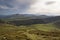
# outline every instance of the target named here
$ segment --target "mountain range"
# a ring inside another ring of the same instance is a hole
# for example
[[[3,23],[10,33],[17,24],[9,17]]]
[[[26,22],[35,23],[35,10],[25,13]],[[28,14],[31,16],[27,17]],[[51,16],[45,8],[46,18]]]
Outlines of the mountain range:
[[[60,16],[52,16],[42,15],[38,15],[26,14],[14,14],[12,15],[0,15],[0,19],[1,19],[5,21],[10,24],[21,25],[25,25],[29,24],[27,25],[34,24],[44,24],[51,23],[55,23],[56,25],[55,21],[56,22],[60,21]]]
[[[29,14],[13,14],[11,15],[0,15],[0,18],[5,19],[10,19],[8,20],[13,19],[42,19],[47,18],[52,16],[41,15],[37,15]]]

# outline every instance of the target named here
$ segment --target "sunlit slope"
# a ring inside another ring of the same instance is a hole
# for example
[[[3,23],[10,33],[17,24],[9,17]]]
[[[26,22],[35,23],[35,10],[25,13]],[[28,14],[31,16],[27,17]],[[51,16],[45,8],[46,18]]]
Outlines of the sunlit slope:
[[[58,30],[60,29],[53,24],[34,24],[36,25],[31,25],[31,27],[33,27],[39,30],[48,31]]]
[[[31,25],[27,25],[15,26],[7,24],[3,24],[1,25],[0,23],[0,31],[4,31],[13,30],[20,30],[21,28],[25,29],[29,29],[27,30],[31,29],[35,29],[45,31],[49,31],[60,30],[60,28],[59,28],[53,24],[37,24]]]
[[[50,24],[40,24],[28,25],[22,26],[24,25],[19,26],[15,26],[7,24],[0,24],[0,40],[52,40],[57,39],[55,40],[60,40],[60,30],[58,30],[58,27],[57,29],[54,25]]]

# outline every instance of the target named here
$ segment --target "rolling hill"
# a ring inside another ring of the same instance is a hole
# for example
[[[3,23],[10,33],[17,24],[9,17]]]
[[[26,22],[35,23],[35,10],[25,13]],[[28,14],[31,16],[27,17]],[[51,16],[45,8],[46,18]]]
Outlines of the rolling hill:
[[[20,20],[31,19],[42,19],[50,17],[51,16],[42,15],[36,16],[38,15],[28,14],[15,14],[11,15],[8,15],[1,19],[9,21],[12,20]]]
[[[40,16],[30,15],[29,16],[25,15],[26,16],[22,15],[21,16],[18,14],[14,15],[5,16],[5,18],[0,19],[0,40],[60,40],[60,16],[53,16],[53,17],[41,15]]]
[[[15,14],[11,15],[5,15],[5,17],[1,17],[1,20],[3,20],[9,24],[20,25],[25,25],[38,24],[45,24],[52,23],[56,22],[60,20],[60,16],[52,16],[40,15],[36,16],[38,15],[26,14]]]
[[[55,27],[53,26],[55,25],[49,24],[38,24],[26,26],[24,25],[20,26],[16,26],[8,24],[1,24],[0,27],[0,40],[60,40],[60,29],[59,29]]]

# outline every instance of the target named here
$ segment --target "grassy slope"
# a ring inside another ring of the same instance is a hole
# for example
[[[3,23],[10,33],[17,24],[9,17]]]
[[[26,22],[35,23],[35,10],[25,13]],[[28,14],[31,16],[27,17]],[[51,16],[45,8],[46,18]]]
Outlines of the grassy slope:
[[[54,24],[35,24],[37,25],[32,25],[35,27],[40,30],[47,31],[58,30],[60,30],[56,27],[55,26]]]
[[[20,26],[20,27],[16,27],[17,26],[9,25],[9,24],[2,24],[2,25],[0,24],[0,40],[53,40],[53,39],[60,40],[60,34],[59,33],[60,33],[60,31],[57,31],[58,32],[58,34],[56,34],[54,33],[56,35],[56,37],[52,35],[49,35],[52,32],[48,33],[51,30],[54,31],[55,29],[58,29],[54,27],[54,25],[51,24],[36,24],[36,25],[30,25],[30,26]],[[42,35],[42,34],[44,34]],[[53,34],[53,33],[52,34]],[[48,34],[48,35],[47,35]],[[59,36],[58,35],[59,35]]]

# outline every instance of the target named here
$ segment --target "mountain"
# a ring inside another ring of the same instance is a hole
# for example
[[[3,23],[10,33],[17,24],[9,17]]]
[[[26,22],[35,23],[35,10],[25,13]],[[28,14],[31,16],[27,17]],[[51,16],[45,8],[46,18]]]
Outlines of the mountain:
[[[10,20],[8,21],[13,20],[22,20],[33,19],[42,19],[50,17],[51,16],[41,15],[36,16],[38,15],[28,14],[15,14],[11,15],[8,15],[1,19],[6,20]]]
[[[47,16],[35,16],[35,17],[33,16],[33,17],[29,18],[26,17],[26,19],[23,18],[21,21],[21,17],[20,20],[12,20],[12,21],[9,21],[10,24],[14,24],[14,25],[32,25],[32,24],[48,24],[48,23],[55,23],[55,22],[60,20],[60,16],[47,17]],[[33,18],[34,17],[34,18]]]
[[[7,15],[3,16],[5,17],[1,16],[2,20],[3,20],[9,23],[10,24],[20,25],[24,25],[37,24],[44,24],[53,23],[60,20],[60,16],[49,16],[43,15],[39,15],[27,14],[15,14],[11,15]]]
[[[7,17],[5,16],[7,15],[0,15],[0,19],[3,18]]]
[[[51,17],[43,19],[45,22],[49,23],[53,23],[60,20],[60,16],[55,16]]]
[[[32,19],[36,19],[39,18],[37,19],[47,18],[49,16],[44,15],[40,15],[36,16],[38,15],[28,14],[15,14],[7,16],[9,18],[18,18],[22,19],[25,18]]]

